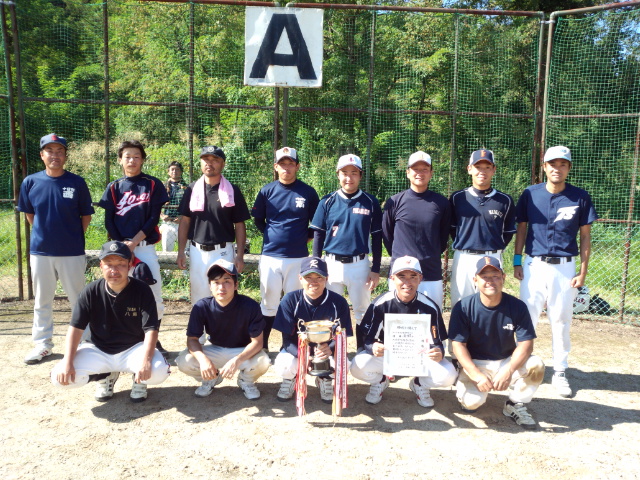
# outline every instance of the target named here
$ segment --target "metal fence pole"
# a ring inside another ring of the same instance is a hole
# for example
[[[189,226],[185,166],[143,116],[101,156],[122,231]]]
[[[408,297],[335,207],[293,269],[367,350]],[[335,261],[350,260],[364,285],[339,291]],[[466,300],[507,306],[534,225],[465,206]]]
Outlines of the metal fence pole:
[[[375,35],[376,29],[377,11],[372,12],[371,29],[370,33],[371,37],[370,41],[369,78],[368,110],[367,133],[366,155],[365,164],[365,177],[364,185],[366,191],[370,191],[370,171],[373,160],[372,159],[373,124],[374,106],[374,81],[375,59]]]
[[[538,183],[537,170],[538,172],[539,159],[541,158],[542,140],[542,132],[544,128],[544,120],[542,100],[542,85],[546,82],[545,71],[545,66],[550,59],[544,57],[544,38],[545,14],[540,11],[540,29],[539,33],[536,90],[534,104],[534,135],[532,147],[531,180],[531,184]]]
[[[289,88],[284,87],[283,89],[283,96],[282,119],[282,145],[283,147],[288,145],[288,138],[289,116],[288,117],[289,109]]]
[[[110,82],[109,59],[109,29],[108,6],[108,2],[103,2],[103,32],[104,54],[104,92],[103,96],[104,100],[104,134],[105,138],[104,142],[105,160],[105,181],[104,186],[106,187],[110,181],[110,163],[109,159],[110,155],[110,102],[109,96]]]
[[[195,63],[194,57],[195,45],[195,35],[194,28],[195,14],[194,10],[195,6],[193,3],[190,3],[189,18],[189,33],[190,37],[189,54],[189,103],[187,107],[187,125],[188,157],[189,179],[193,181],[193,169],[194,147],[193,143],[194,131],[194,111],[195,83],[194,77]]]

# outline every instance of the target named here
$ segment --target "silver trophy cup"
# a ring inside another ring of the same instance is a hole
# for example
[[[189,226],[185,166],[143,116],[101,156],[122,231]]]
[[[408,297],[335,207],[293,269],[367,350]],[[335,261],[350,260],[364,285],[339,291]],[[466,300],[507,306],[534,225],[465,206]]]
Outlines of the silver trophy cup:
[[[339,321],[324,320],[304,321],[300,319],[298,321],[299,335],[305,335],[310,343],[320,344],[330,342],[334,336],[339,325]],[[319,360],[314,356],[311,362],[311,369],[308,373],[313,376],[325,377],[330,375],[335,370],[331,367],[329,359]]]

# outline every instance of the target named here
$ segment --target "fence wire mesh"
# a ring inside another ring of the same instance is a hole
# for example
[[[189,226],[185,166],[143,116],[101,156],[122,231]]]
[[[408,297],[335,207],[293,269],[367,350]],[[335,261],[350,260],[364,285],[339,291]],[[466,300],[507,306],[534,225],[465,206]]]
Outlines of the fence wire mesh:
[[[365,162],[365,188],[383,201],[408,186],[405,174],[406,157],[419,148],[431,154],[435,171],[430,188],[446,195],[469,184],[466,166],[470,152],[482,147],[494,150],[498,165],[495,186],[516,198],[531,181],[536,135],[540,18],[440,13],[325,9],[324,86],[320,89],[278,89],[243,86],[244,32],[244,7],[230,5],[117,2],[90,4],[76,0],[57,2],[37,0],[17,4],[28,174],[42,169],[37,144],[41,135],[54,131],[70,140],[68,169],[85,177],[95,202],[101,197],[106,183],[122,175],[114,153],[121,140],[135,138],[147,145],[146,172],[165,180],[170,161],[182,161],[187,182],[199,175],[198,148],[208,144],[222,145],[227,155],[225,175],[240,186],[250,205],[261,186],[273,179],[273,150],[286,144],[297,148],[302,162],[300,177],[323,195],[338,187],[334,166],[341,153],[357,153]],[[571,180],[590,191],[602,218],[626,221],[631,191],[635,133],[638,125],[637,58],[637,11],[598,15],[575,21],[562,18],[555,33],[546,144],[567,143],[578,160]],[[632,240],[624,307],[626,321],[639,321],[638,263],[633,241],[637,225],[601,222],[594,227],[594,250],[588,285],[618,310],[625,262],[624,240]],[[9,203],[0,204],[1,270],[15,277],[15,220]],[[8,123],[0,126],[0,197],[11,200],[10,139]],[[166,270],[162,276],[167,297],[188,297],[188,282],[180,272]],[[97,208],[87,234],[87,250],[97,250],[106,238],[102,209]],[[565,118],[561,115],[628,112],[629,117]],[[260,253],[261,240],[258,230],[248,224],[252,253]],[[590,48],[580,35],[586,21],[592,34]],[[8,116],[4,83],[0,92],[0,112]],[[507,288],[517,294],[515,280]],[[0,283],[0,296],[9,296]],[[615,51],[616,40],[624,46]]]

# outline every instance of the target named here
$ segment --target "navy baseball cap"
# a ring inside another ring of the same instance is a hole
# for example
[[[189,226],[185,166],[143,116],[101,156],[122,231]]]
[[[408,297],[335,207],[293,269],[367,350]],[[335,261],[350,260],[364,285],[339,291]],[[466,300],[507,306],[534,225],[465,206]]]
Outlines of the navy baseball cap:
[[[476,267],[476,275],[480,274],[484,269],[488,267],[493,267],[503,273],[501,262],[497,258],[488,256],[484,256],[477,262]]]
[[[221,147],[219,147],[214,145],[212,146],[208,146],[202,147],[200,154],[200,158],[201,157],[205,155],[214,155],[219,157],[226,161],[226,156],[224,152]]]
[[[318,257],[307,257],[303,259],[301,264],[300,275],[303,277],[311,273],[316,273],[324,277],[328,277],[328,272],[326,262],[322,259]]]
[[[67,143],[66,139],[53,133],[44,136],[40,140],[40,150],[42,150],[45,146],[49,144],[54,143],[62,145],[67,150]]]
[[[129,261],[132,257],[132,253],[128,246],[124,243],[119,241],[110,241],[103,244],[99,255],[99,259],[101,260],[108,256],[113,255],[119,256]]]
[[[237,268],[234,263],[228,261],[223,259],[219,259],[213,263],[207,270],[207,278],[213,269],[219,269],[227,273],[232,276],[237,278],[238,274]]]
[[[473,152],[470,157],[469,165],[474,165],[481,161],[487,161],[495,165],[493,153],[491,150],[484,149],[480,149]]]

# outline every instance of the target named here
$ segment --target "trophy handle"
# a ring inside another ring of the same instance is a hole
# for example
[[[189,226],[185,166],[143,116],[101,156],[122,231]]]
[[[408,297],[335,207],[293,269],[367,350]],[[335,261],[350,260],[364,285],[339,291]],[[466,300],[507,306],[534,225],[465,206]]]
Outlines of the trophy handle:
[[[332,337],[334,337],[338,328],[340,328],[340,320],[339,318],[335,320],[333,325],[332,328]]]

